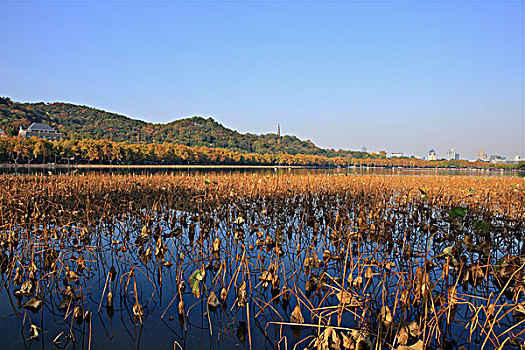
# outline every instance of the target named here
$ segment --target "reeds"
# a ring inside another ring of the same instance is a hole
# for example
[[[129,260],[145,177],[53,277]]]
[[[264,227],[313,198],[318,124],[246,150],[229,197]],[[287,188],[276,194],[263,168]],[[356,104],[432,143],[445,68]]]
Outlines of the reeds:
[[[10,317],[25,314],[21,332],[25,341],[38,341],[49,326],[54,342],[88,347],[100,340],[93,338],[93,329],[103,329],[109,340],[113,339],[113,318],[117,313],[123,328],[133,342],[140,345],[143,324],[166,323],[168,342],[183,348],[185,334],[199,328],[208,329],[208,336],[219,341],[244,343],[249,348],[261,348],[261,338],[269,348],[363,349],[484,348],[522,347],[525,337],[525,291],[524,268],[525,182],[518,178],[337,176],[314,175],[290,175],[266,176],[249,174],[163,175],[116,175],[90,174],[79,176],[0,176],[0,265],[5,299],[12,300]],[[177,313],[182,330],[176,332],[163,317]]]

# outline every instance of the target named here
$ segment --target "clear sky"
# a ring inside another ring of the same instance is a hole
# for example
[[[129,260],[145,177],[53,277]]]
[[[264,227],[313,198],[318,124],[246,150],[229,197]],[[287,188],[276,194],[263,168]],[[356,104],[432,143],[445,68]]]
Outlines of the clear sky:
[[[90,106],[153,122],[167,122],[193,115],[211,116],[226,126],[242,132],[262,133],[275,132],[280,122],[282,134],[293,134],[327,148],[383,150],[423,156],[432,147],[441,157],[453,146],[465,158],[473,158],[481,146],[489,154],[512,156],[524,153],[524,1],[472,1],[270,2],[234,1],[219,2],[0,2],[0,94],[21,102],[62,101]]]

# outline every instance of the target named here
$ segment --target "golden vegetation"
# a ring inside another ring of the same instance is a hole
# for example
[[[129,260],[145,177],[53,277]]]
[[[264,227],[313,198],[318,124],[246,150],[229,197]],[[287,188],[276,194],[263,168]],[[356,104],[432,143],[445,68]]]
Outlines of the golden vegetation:
[[[0,176],[0,265],[5,289],[17,298],[10,317],[24,314],[24,331],[29,339],[36,339],[45,325],[29,312],[46,312],[61,316],[51,337],[75,343],[92,336],[90,329],[117,312],[123,323],[138,327],[176,313],[185,330],[192,328],[192,318],[203,316],[211,336],[236,328],[236,339],[253,348],[252,337],[265,337],[268,346],[338,349],[392,348],[396,349],[455,348],[470,344],[475,348],[522,347],[525,337],[525,260],[523,238],[525,218],[525,182],[520,178],[334,176],[316,175],[282,175],[276,176],[211,174],[196,176],[170,175],[112,175],[90,174],[83,176]],[[221,322],[223,315],[231,321]]]

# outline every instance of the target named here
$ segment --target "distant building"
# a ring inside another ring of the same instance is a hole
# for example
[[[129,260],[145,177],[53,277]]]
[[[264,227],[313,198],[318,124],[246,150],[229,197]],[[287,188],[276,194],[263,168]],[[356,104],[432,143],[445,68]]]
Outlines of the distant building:
[[[280,125],[278,122],[278,127],[277,134],[279,138],[281,136]]]
[[[18,134],[25,138],[36,137],[49,140],[59,140],[63,138],[63,134],[56,132],[57,131],[47,124],[41,123],[33,123],[24,131],[21,126]]]
[[[437,158],[435,150],[431,149],[428,153],[427,156],[427,160],[432,161],[432,160],[436,160]]]
[[[477,160],[482,161],[488,161],[489,159],[487,155],[483,150],[483,148],[482,148],[478,151],[477,156]]]
[[[393,152],[395,153],[391,153],[391,157],[394,158],[399,158],[404,156],[403,153],[397,152]]]
[[[447,153],[447,160],[459,160],[460,158],[460,154],[456,152],[455,148],[451,148]]]
[[[490,155],[489,160],[493,163],[501,163],[505,161],[506,159],[505,157],[498,155]]]
[[[521,155],[517,155],[514,157],[514,161],[518,162],[524,160],[519,156]]]

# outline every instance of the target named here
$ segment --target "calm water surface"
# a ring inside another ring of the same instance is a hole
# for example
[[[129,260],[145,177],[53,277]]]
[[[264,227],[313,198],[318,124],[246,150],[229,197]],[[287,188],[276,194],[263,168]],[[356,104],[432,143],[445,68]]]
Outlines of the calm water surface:
[[[277,167],[259,167],[213,166],[209,167],[203,166],[190,167],[176,166],[116,166],[112,167],[108,166],[101,167],[93,166],[86,167],[82,166],[77,167],[47,166],[29,166],[0,165],[0,174],[55,174],[88,173],[143,174],[166,173],[200,174],[205,173],[229,173],[233,174],[244,173],[273,174],[296,174],[300,175],[309,174],[348,175],[369,175],[392,176],[466,176],[489,177],[525,177],[525,171],[484,170],[468,169],[430,169],[408,168],[376,168],[372,167],[326,168]]]

